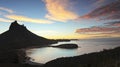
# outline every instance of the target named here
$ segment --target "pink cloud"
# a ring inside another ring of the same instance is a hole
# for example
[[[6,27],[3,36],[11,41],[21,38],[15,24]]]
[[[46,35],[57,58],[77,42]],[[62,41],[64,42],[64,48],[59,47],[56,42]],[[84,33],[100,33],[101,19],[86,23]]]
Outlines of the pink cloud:
[[[109,26],[111,26],[120,27],[120,21],[113,21],[115,22],[111,22],[105,23]]]
[[[88,19],[94,19],[92,18],[97,19],[103,20],[110,19],[120,19],[120,1],[117,1],[113,2],[104,6],[102,6],[98,8],[97,8],[89,13],[78,18],[81,19],[81,18]],[[103,1],[105,0],[102,0],[99,2]]]
[[[120,32],[120,27],[110,27],[112,28],[108,27],[93,27],[89,28],[84,28],[78,29],[77,28],[76,33],[80,33],[83,34],[81,33],[86,34],[104,34],[113,33]]]

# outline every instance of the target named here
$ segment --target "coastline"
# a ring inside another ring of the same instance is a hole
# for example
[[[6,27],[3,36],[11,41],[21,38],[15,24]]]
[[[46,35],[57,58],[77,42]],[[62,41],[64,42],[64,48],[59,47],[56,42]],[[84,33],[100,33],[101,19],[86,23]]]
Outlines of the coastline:
[[[92,67],[90,66],[95,67],[105,67],[105,66],[109,67],[113,66],[115,67],[119,67],[120,65],[120,54],[119,50],[120,52],[120,47],[115,47],[117,48],[106,50],[102,50],[104,51],[90,53],[78,56],[70,57],[66,57],[58,58],[54,60],[50,61],[45,64],[41,64],[41,65],[34,63],[36,64],[29,64],[25,63],[27,64],[23,63],[11,63],[13,62],[9,63],[0,63],[0,66],[5,67],[11,67],[9,66],[16,67],[22,67],[20,66],[25,67],[57,67],[55,66],[60,67],[85,67],[83,66],[88,67]],[[19,52],[20,56],[22,53],[20,54]],[[20,59],[22,60],[24,58]],[[25,56],[21,56],[23,57]]]

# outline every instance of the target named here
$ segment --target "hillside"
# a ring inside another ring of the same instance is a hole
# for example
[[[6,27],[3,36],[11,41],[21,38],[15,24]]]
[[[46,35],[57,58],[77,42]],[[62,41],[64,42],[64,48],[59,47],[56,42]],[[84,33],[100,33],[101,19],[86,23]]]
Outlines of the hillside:
[[[0,44],[0,49],[4,49],[2,48],[6,49],[4,48],[9,49],[18,49],[31,47],[35,47],[46,46],[50,44],[56,42],[51,40],[50,40],[43,37],[38,36],[35,34],[31,32],[23,25],[18,24],[16,20],[15,22],[11,23],[11,24],[8,31],[4,32],[5,33],[0,34],[0,42],[1,46]]]
[[[30,59],[30,58],[26,56],[26,51],[25,53],[26,48],[30,48],[37,47],[35,48],[40,47],[44,47],[50,45],[52,43],[56,43],[57,41],[44,38],[44,37],[37,36],[37,35],[31,32],[23,25],[18,24],[17,21],[13,21],[15,22],[12,22],[9,28],[10,29],[5,32],[1,34],[0,35],[0,63],[22,63],[27,62],[25,61]]]

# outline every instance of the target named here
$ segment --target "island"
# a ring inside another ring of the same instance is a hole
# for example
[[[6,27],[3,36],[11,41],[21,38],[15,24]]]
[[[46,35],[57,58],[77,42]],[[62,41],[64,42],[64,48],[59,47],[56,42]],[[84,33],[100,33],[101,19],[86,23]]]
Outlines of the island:
[[[74,49],[78,48],[78,45],[76,44],[60,44],[62,45],[53,46],[51,47],[61,48],[70,49]]]

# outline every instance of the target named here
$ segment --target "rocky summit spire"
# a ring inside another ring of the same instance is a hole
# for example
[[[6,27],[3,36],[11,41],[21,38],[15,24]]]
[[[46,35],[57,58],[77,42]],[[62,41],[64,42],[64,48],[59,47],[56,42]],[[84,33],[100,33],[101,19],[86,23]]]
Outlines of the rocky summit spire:
[[[22,30],[27,28],[23,25],[17,24],[19,23],[15,20],[16,21],[12,22],[9,28],[9,30],[14,30],[12,31],[18,30]]]

